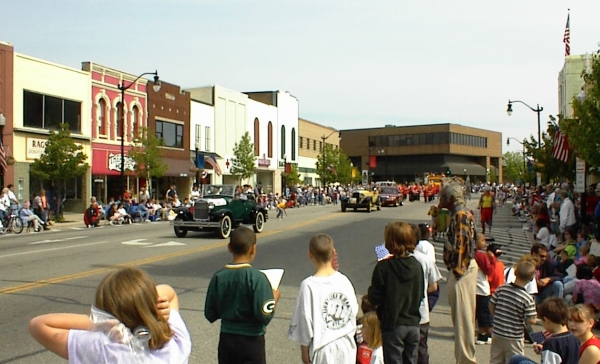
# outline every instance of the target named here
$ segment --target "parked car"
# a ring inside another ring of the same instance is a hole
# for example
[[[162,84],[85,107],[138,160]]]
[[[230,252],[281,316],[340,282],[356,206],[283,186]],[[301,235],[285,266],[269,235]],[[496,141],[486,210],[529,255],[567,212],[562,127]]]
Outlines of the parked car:
[[[345,212],[347,208],[353,208],[355,212],[359,208],[365,208],[369,213],[374,208],[380,211],[381,205],[381,201],[377,190],[372,190],[361,189],[357,190],[354,190],[350,195],[342,197],[340,200],[341,207],[341,211]]]
[[[381,201],[381,206],[393,206],[395,207],[403,205],[403,195],[399,191],[397,187],[382,187],[380,193],[379,197]]]
[[[199,231],[209,229],[215,230],[221,238],[228,238],[232,230],[240,224],[252,225],[256,233],[261,233],[268,218],[268,213],[265,208],[257,204],[253,193],[243,193],[237,194],[237,185],[203,185],[201,198],[197,199],[191,207],[181,207],[175,211],[177,215],[171,224],[177,237],[184,238],[189,231]]]

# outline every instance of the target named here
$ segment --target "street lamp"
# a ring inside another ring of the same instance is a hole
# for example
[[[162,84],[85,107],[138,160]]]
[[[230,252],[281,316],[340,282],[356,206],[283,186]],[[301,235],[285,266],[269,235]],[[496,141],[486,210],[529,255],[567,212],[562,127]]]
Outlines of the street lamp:
[[[522,142],[517,139],[512,137],[508,137],[506,143],[508,147],[510,145],[510,141],[511,139],[517,142],[522,145],[523,149],[523,177],[525,177],[526,169],[526,158],[525,151],[526,153],[525,144],[525,140]]]
[[[524,102],[516,100],[509,100],[508,103],[507,108],[507,112],[508,116],[511,116],[513,111],[512,108],[512,103],[520,103],[528,107],[532,111],[537,113],[538,129],[538,149],[541,149],[541,127],[540,114],[542,110],[543,112],[543,107],[540,107],[538,103],[536,108],[535,109]]]
[[[387,177],[388,171],[388,164],[387,160],[386,153],[385,149],[382,148],[382,149],[377,150],[377,154],[379,155],[383,155],[385,160],[385,180],[389,180],[388,175]]]
[[[284,163],[284,171],[282,174],[282,191],[281,196],[284,197],[285,197],[286,187],[286,178],[285,174],[287,173],[287,155],[285,154],[283,155]]]
[[[199,166],[199,151],[201,148],[201,144],[200,142],[196,142],[195,145],[195,154],[196,174],[196,185],[199,186],[200,175]]]
[[[125,114],[124,101],[125,91],[132,87],[140,78],[146,75],[154,75],[154,79],[153,90],[156,92],[160,91],[161,85],[157,71],[153,72],[146,72],[140,75],[132,82],[125,86],[125,82],[123,79],[117,87],[121,92],[121,98],[119,110],[120,114],[119,119],[120,124],[121,140],[121,154],[120,177],[120,193],[124,195],[125,187],[125,153],[124,149],[125,133]]]
[[[325,185],[326,167],[327,169],[325,156],[324,154],[326,140],[330,137],[337,132],[339,140],[341,140],[341,132],[335,131],[333,131],[328,135],[326,137],[324,133],[321,138],[322,139],[321,148],[321,159],[322,157],[321,166],[322,170],[321,177],[321,183]]]

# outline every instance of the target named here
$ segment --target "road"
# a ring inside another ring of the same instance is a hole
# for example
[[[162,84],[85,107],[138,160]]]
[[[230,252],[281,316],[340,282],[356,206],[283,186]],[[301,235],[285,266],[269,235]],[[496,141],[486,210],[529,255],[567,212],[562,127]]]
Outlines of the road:
[[[231,260],[226,248],[226,242],[209,233],[191,233],[184,239],[177,239],[166,222],[104,227],[88,229],[75,226],[58,226],[50,232],[4,236],[0,238],[0,333],[0,363],[61,363],[65,361],[45,350],[28,335],[27,322],[34,316],[50,312],[71,312],[87,314],[93,301],[96,285],[108,271],[120,265],[140,266],[149,272],[158,283],[167,283],[174,287],[180,298],[181,312],[192,336],[193,348],[189,363],[216,363],[219,323],[210,324],[204,319],[203,311],[206,288],[213,273]],[[391,219],[417,223],[430,221],[427,212],[429,205],[422,202],[406,202],[404,207],[385,208],[381,211],[340,213],[339,206],[313,206],[288,210],[288,217],[282,220],[270,219],[259,236],[257,257],[253,265],[258,268],[282,267],[286,269],[276,316],[267,329],[267,357],[269,363],[287,363],[300,361],[299,347],[288,340],[286,335],[300,282],[314,270],[307,256],[308,241],[317,231],[332,235],[339,256],[340,270],[351,279],[359,296],[366,293],[375,261],[374,246],[382,242],[384,228]],[[444,285],[442,283],[442,297],[431,318],[430,351],[433,363],[451,363],[453,339]],[[518,221],[502,211],[497,215],[496,240],[505,246],[507,264],[514,261],[529,245]],[[482,364],[489,356],[489,346],[477,346],[477,357]],[[441,262],[441,244],[436,243],[438,264],[445,275]]]

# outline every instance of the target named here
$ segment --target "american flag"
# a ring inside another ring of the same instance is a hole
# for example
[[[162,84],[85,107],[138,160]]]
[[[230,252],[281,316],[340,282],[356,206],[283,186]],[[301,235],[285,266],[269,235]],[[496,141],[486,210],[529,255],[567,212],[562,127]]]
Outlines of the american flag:
[[[220,168],[217,162],[216,161],[215,156],[214,154],[206,156],[206,162],[210,165],[211,165],[217,175],[220,176],[222,173]]]
[[[2,170],[3,171],[7,171],[7,167],[6,156],[5,150],[3,145],[0,141],[0,167]]]
[[[332,173],[337,176],[337,171],[333,165],[329,165],[327,168],[327,170],[328,170]]]
[[[393,255],[388,251],[388,250],[385,246],[385,242],[384,244],[376,246],[375,247],[375,252],[377,260],[380,261]]]
[[[567,136],[558,129],[555,134],[552,150],[552,156],[557,159],[566,163],[569,161],[570,153],[570,148],[568,142]]]
[[[565,43],[565,56],[569,56],[570,54],[570,14],[569,14],[567,19],[566,26],[563,39],[563,43]]]

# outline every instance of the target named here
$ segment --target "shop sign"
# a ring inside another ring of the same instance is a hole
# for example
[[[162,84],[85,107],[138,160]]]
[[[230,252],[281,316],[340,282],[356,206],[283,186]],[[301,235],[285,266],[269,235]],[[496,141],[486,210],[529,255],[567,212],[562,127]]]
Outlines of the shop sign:
[[[270,165],[270,159],[262,158],[257,158],[258,166],[265,167],[271,166]]]
[[[48,142],[48,139],[31,138],[27,137],[26,140],[27,145],[26,150],[26,158],[32,160],[41,158],[41,155],[44,154],[46,146]]]
[[[108,169],[111,170],[116,170],[120,171],[121,169],[121,154],[112,154],[112,153],[108,155]],[[134,171],[135,169],[135,162],[133,158],[129,156],[125,155],[124,165],[124,169],[127,170]]]

